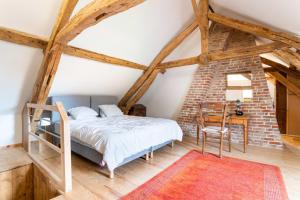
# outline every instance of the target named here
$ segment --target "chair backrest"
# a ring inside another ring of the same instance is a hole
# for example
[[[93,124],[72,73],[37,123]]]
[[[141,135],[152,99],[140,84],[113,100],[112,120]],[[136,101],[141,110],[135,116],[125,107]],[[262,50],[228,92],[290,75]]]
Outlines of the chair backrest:
[[[204,102],[199,104],[199,114],[197,118],[198,124],[199,122],[202,127],[205,127],[209,125],[220,126],[222,131],[223,131],[225,126],[227,115],[228,117],[228,104],[224,103],[216,102]]]

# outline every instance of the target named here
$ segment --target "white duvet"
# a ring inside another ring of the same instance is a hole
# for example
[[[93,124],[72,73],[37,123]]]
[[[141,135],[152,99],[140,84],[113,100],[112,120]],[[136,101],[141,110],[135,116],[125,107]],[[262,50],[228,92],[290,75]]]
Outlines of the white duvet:
[[[183,136],[182,131],[176,121],[167,119],[142,117],[129,116],[126,115],[122,116],[118,116],[103,118],[95,118],[76,120],[71,120],[70,123],[71,133],[72,137],[78,140],[103,154],[103,161],[106,163],[109,170],[113,170],[127,158],[146,149],[171,140],[177,140],[181,141]]]

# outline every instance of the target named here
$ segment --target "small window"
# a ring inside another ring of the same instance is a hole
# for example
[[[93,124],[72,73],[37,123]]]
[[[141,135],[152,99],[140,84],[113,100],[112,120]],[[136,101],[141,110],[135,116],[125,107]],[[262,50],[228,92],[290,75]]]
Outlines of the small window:
[[[227,75],[227,80],[226,99],[228,101],[234,101],[239,100],[243,102],[247,101],[251,101],[252,97],[253,99],[252,82],[252,74],[249,72],[242,72],[244,73],[228,74]]]

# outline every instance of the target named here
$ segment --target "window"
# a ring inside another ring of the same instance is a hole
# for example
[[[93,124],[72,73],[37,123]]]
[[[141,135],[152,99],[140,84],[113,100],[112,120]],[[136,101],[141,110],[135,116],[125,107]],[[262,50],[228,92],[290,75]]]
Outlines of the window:
[[[252,76],[251,72],[244,72],[240,73],[232,74],[227,74],[226,79],[227,77],[226,101],[234,101],[239,100],[243,102],[247,101],[251,101],[252,97],[253,99],[252,82]]]

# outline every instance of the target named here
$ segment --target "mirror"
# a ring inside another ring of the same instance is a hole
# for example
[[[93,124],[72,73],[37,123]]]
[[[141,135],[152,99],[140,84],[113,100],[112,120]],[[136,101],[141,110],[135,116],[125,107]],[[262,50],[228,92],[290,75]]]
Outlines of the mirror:
[[[242,102],[249,101],[253,98],[252,81],[252,76],[251,72],[241,72],[243,73],[239,73],[227,74],[226,77],[227,82],[226,95],[226,101],[234,101],[239,100]]]

